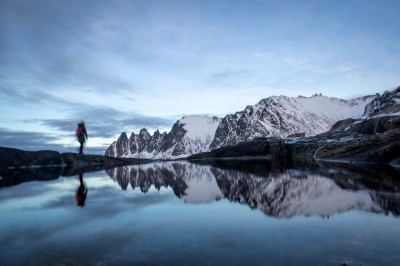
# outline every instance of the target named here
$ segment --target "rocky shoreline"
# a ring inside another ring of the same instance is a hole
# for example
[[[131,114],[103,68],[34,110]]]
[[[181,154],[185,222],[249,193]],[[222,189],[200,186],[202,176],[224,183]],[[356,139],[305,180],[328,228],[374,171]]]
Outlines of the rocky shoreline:
[[[63,176],[73,176],[88,172],[104,170],[111,168],[128,164],[146,163],[150,160],[119,158],[97,155],[88,155],[73,153],[61,153],[54,151],[47,150],[37,151],[26,151],[10,148],[0,147],[0,187],[10,186],[29,181],[51,180]]]

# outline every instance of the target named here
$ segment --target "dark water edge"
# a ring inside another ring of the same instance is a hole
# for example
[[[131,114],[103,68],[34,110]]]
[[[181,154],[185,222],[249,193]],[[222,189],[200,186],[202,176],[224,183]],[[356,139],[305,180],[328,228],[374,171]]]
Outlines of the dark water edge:
[[[150,162],[146,164],[129,165],[89,172],[68,171],[76,175],[59,175],[60,169],[43,168],[14,170],[1,173],[0,206],[0,250],[0,265],[365,265],[397,265],[400,260],[400,171],[387,165],[315,163],[312,159],[290,163],[264,158],[248,158],[231,160]],[[74,196],[79,184],[79,173],[88,189],[88,195],[84,208],[76,206]],[[10,182],[15,177],[19,183]]]
[[[373,176],[371,182],[377,182],[388,183],[389,186],[396,184],[400,173],[400,168],[394,167],[387,164],[339,163],[341,162],[325,162],[321,161],[317,162],[310,158],[302,160],[289,161],[284,159],[263,157],[244,157],[240,158],[215,159],[203,160],[190,160],[191,163],[202,165],[207,165],[223,169],[229,169],[246,173],[265,176],[278,175],[289,170],[298,170],[310,173],[317,173],[326,174],[330,177],[334,178],[339,175],[332,174],[330,169],[337,169],[341,174],[350,175],[353,173],[357,176],[367,178]],[[119,167],[117,166],[91,165],[67,165],[65,166],[49,166],[29,167],[14,169],[0,168],[0,188],[17,185],[23,183],[33,181],[44,181],[53,180],[63,176],[75,176],[83,173],[100,171]],[[159,160],[155,161],[148,160],[142,163],[126,164],[120,167],[128,167],[132,165],[149,164],[160,162]],[[185,162],[185,160],[178,160],[176,161],[163,161],[166,162]]]

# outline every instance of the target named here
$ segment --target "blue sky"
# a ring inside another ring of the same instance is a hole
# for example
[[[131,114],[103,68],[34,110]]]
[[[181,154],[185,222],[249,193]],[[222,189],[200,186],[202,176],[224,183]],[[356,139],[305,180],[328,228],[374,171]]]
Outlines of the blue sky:
[[[53,149],[60,151],[75,151],[77,144],[74,138],[75,123],[85,119],[89,136],[87,147],[90,152],[101,153],[123,131],[136,133],[143,127],[153,130],[167,131],[177,119],[189,114],[224,115],[242,110],[247,106],[272,95],[305,96],[320,93],[328,96],[348,99],[389,90],[400,85],[400,21],[398,17],[400,1],[357,0],[319,1],[227,1],[150,1],[77,1],[1,0],[0,6],[0,145],[28,150]]]

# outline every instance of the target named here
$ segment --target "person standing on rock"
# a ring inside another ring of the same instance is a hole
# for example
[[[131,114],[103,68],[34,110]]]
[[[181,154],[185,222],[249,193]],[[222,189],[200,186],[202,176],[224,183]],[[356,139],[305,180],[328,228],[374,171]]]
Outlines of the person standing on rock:
[[[77,125],[76,134],[77,139],[80,144],[79,153],[82,154],[83,154],[83,146],[86,140],[88,139],[87,132],[86,130],[84,121],[80,121]]]

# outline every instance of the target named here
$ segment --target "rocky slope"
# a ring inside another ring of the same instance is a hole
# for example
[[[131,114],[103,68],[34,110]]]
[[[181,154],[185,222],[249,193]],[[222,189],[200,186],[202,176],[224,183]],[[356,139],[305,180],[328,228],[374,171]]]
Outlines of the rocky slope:
[[[330,98],[320,95],[315,95],[309,98],[303,97],[292,98],[283,96],[266,98],[262,100],[254,106],[247,106],[245,110],[225,117],[221,122],[216,132],[215,137],[209,148],[213,149],[242,142],[257,137],[275,136],[282,137],[300,132],[305,133],[306,136],[310,136],[327,131],[336,121],[348,118],[359,118],[363,115],[365,107],[373,98],[369,96],[348,101],[335,98]]]
[[[187,158],[190,159],[208,159],[230,157],[257,156],[269,156],[274,158],[279,157],[285,158],[289,163],[300,158],[308,158],[317,160],[332,161],[360,162],[379,163],[388,163],[396,166],[400,166],[400,115],[381,115],[375,117],[359,120],[353,120],[353,119],[341,121],[335,124],[330,131],[311,137],[289,138],[285,139],[277,138],[261,138],[229,146],[216,149],[210,152],[196,154]]]
[[[395,89],[391,91],[387,91],[385,92],[381,95],[377,94],[371,102],[366,106],[364,116],[371,116],[389,113],[400,112],[400,86]]]

